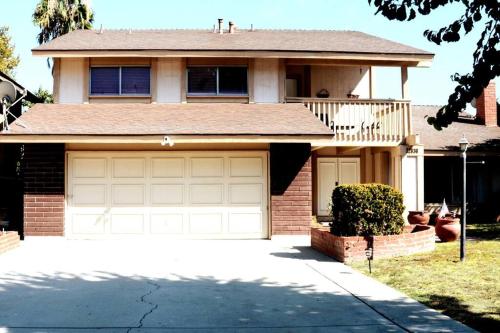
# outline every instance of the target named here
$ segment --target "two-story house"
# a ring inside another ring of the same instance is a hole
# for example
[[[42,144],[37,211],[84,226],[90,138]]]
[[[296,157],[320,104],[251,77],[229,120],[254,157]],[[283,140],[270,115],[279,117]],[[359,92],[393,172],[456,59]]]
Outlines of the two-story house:
[[[92,30],[71,32],[33,50],[33,55],[53,58],[55,104],[37,104],[0,136],[1,143],[25,143],[24,158],[25,192],[24,199],[25,235],[64,235],[71,238],[121,238],[127,236],[189,238],[264,238],[284,234],[309,234],[312,215],[327,216],[332,189],[338,184],[377,182],[389,184],[403,191],[408,209],[423,209],[423,162],[418,143],[412,131],[410,102],[408,98],[408,67],[428,67],[434,56],[422,50],[358,32],[332,31],[238,29],[231,23],[229,29],[197,30]],[[374,100],[374,78],[372,69],[377,66],[401,67],[402,100]]]

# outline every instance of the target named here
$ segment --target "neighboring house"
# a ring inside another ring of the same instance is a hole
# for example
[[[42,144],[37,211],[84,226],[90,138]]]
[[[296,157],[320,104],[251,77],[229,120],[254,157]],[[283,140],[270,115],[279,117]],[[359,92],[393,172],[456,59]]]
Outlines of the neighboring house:
[[[426,116],[435,115],[440,106],[413,106],[414,133],[419,133],[421,141],[425,148],[424,154],[425,172],[425,184],[424,199],[430,210],[445,199],[449,205],[460,207],[462,202],[463,166],[461,154],[458,148],[458,142],[464,134],[470,143],[467,153],[467,161],[472,163],[467,164],[467,192],[468,212],[471,216],[470,222],[487,222],[500,220],[500,139],[499,114],[495,91],[495,84],[491,82],[476,103],[477,112],[475,117],[462,114],[457,121],[441,131],[436,131],[426,123]]]
[[[6,145],[0,144],[0,222],[8,221],[9,225],[8,228],[13,228],[22,231],[23,223],[23,188],[19,173],[19,169],[17,163],[20,160],[22,153],[20,145]],[[15,87],[16,93],[16,99],[22,98],[20,102],[11,106],[7,115],[7,120],[9,124],[13,122],[15,118],[21,116],[23,107],[23,102],[35,103],[40,102],[39,98],[19,84],[14,79],[0,71],[0,82],[10,82]],[[0,112],[0,133],[3,131],[5,124],[3,115]],[[4,224],[2,223],[0,230]]]
[[[407,67],[428,67],[434,57],[431,53],[359,32],[288,30],[238,30],[232,24],[228,30],[122,30],[74,31],[34,49],[33,55],[54,58],[54,104],[37,105],[21,117],[27,128],[14,124],[9,132],[0,135],[0,143],[25,143],[25,171],[24,222],[26,235],[64,235],[71,238],[109,238],[131,236],[156,236],[180,238],[269,238],[275,235],[309,233],[312,215],[327,216],[331,192],[337,183],[382,182],[403,190],[408,209],[423,209],[423,163],[420,145],[407,152],[405,141],[414,144],[408,96]],[[401,68],[403,100],[373,100],[374,82],[372,71],[373,66],[391,66]]]

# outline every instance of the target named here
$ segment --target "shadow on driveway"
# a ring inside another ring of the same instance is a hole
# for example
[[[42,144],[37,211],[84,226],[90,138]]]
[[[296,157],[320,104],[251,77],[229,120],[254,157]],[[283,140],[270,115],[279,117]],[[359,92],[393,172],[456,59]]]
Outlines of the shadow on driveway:
[[[39,332],[97,330],[124,332],[155,331],[161,329],[184,332],[223,331],[243,330],[243,332],[265,331],[276,332],[329,332],[333,330],[348,332],[397,332],[404,331],[349,295],[338,292],[320,292],[311,285],[296,285],[286,286],[262,280],[251,281],[231,280],[227,281],[206,276],[191,278],[173,275],[166,278],[155,278],[140,276],[124,276],[101,271],[80,276],[65,273],[28,275],[8,274],[4,275],[0,285],[0,327],[4,327],[7,332],[30,331],[35,330]]]

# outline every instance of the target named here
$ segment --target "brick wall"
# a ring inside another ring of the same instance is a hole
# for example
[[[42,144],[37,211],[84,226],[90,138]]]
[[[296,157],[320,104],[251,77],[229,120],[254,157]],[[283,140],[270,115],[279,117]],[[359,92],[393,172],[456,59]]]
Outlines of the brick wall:
[[[484,90],[480,97],[476,100],[477,117],[481,123],[487,126],[498,126],[498,114],[496,100],[496,91],[495,84],[492,80]]]
[[[309,144],[272,144],[270,149],[271,173],[271,221],[272,235],[291,235],[295,234],[306,235],[310,234],[310,229],[312,214],[312,182],[311,149]]]
[[[424,252],[433,251],[435,247],[435,232],[433,226],[426,226],[412,225],[408,227],[402,235],[373,236],[373,259],[385,258],[419,253]],[[366,260],[366,250],[369,246],[368,239],[361,237],[345,237],[332,235],[328,228],[311,228],[311,246],[316,250],[341,262],[348,262]]]
[[[64,232],[64,158],[65,150],[63,144],[30,144],[25,146],[23,175],[25,184],[24,191],[24,235],[31,236],[62,236]]]

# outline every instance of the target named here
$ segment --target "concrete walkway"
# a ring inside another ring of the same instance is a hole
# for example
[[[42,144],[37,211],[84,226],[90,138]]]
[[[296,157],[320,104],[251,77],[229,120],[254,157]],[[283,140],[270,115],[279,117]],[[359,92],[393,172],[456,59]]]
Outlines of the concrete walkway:
[[[430,332],[469,332],[468,328],[343,265],[317,253],[304,244],[291,243],[284,240],[260,241],[71,241],[55,238],[28,238],[19,248],[0,256],[0,332],[260,332]]]

